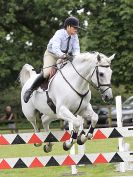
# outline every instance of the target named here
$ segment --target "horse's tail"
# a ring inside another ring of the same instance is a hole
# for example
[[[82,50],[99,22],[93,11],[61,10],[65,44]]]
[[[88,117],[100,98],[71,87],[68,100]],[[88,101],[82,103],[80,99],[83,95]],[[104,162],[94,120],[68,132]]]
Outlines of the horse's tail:
[[[36,72],[35,72],[33,67],[31,65],[27,64],[25,64],[22,68],[19,75],[19,78],[22,88],[23,86],[26,82],[31,76],[36,74]]]

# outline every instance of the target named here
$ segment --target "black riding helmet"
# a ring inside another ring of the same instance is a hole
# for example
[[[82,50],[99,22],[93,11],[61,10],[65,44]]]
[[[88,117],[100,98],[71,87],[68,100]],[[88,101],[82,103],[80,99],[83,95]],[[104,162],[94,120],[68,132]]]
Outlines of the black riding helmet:
[[[75,17],[69,17],[65,20],[64,25],[65,30],[67,26],[71,26],[76,28],[80,28],[79,24],[79,20]]]

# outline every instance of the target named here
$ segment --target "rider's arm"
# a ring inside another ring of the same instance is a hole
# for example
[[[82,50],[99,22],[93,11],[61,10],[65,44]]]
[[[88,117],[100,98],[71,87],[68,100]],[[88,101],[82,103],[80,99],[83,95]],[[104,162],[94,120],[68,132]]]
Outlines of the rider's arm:
[[[48,49],[52,51],[51,52],[57,56],[59,58],[61,58],[64,54],[61,50],[61,39],[62,35],[59,29],[58,32],[57,30],[54,36],[53,36],[48,45]]]

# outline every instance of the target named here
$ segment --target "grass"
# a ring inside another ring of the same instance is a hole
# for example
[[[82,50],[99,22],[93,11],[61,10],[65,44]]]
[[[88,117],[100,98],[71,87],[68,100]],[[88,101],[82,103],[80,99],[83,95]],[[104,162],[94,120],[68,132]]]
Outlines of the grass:
[[[67,154],[70,152],[65,152],[62,148],[62,143],[56,143],[53,147],[53,151],[48,154],[44,153],[43,150],[43,146],[37,148],[32,145],[24,145],[0,146],[0,158],[12,157],[16,157],[37,156],[43,156],[60,155]],[[42,168],[26,169],[18,169],[4,170],[0,170],[0,177],[59,177],[68,176],[68,173],[70,177],[71,177],[71,167],[65,166],[61,167],[46,167]],[[98,165],[79,166],[77,167],[79,176],[82,177],[107,177],[124,176],[126,175],[133,176],[133,172],[120,173],[115,171],[115,165],[113,164],[96,164]],[[99,140],[94,140],[86,142],[85,148],[85,152],[88,153],[105,152],[118,151],[118,139],[106,139],[108,140],[103,140],[97,141]],[[126,138],[126,142],[131,144],[131,148],[129,149],[133,149],[133,143],[132,138]],[[77,151],[77,146],[76,144],[76,153]]]

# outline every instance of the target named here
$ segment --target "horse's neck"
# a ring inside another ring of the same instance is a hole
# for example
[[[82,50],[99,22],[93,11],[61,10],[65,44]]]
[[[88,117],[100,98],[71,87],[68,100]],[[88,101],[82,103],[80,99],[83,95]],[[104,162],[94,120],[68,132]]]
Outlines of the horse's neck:
[[[68,74],[67,70],[69,70],[70,83],[72,83],[72,85],[73,85],[75,89],[79,90],[80,92],[84,92],[88,90],[89,89],[89,85],[87,81],[86,80],[90,81],[89,80],[92,72],[92,69],[95,67],[91,65],[94,65],[94,61],[90,60],[88,63],[87,59],[85,62],[85,60],[83,61],[79,59],[80,60],[76,59],[74,59],[72,64],[68,65],[68,67],[66,71]]]
[[[96,65],[96,64],[95,60],[91,59],[84,61],[86,60],[75,59],[73,62],[73,64],[78,72],[85,78],[88,80],[89,80],[94,69]]]

